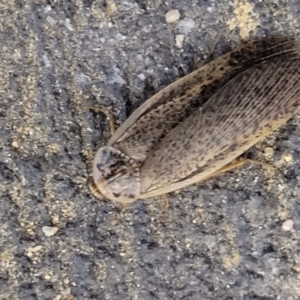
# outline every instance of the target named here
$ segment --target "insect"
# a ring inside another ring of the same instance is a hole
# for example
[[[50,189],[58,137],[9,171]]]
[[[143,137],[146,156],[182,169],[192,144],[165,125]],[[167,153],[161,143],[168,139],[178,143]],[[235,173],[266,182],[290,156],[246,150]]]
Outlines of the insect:
[[[300,48],[294,39],[283,37],[273,37],[249,42],[211,62],[169,85],[153,96],[137,109],[115,132],[106,146],[98,149],[93,162],[93,170],[89,180],[89,186],[95,196],[127,204],[140,199],[162,195],[182,188],[208,178],[219,172],[253,145],[291,118],[300,109]]]

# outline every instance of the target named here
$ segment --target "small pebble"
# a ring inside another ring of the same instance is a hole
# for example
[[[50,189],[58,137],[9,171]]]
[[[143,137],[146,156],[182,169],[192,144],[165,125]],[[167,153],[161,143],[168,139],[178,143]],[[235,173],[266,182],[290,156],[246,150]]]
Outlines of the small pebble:
[[[285,220],[282,224],[282,228],[284,231],[288,231],[292,230],[294,225],[294,221],[292,219],[289,219]]]
[[[70,20],[71,19],[67,18],[64,20],[64,24],[68,30],[73,31],[74,30]]]
[[[42,250],[43,247],[40,245],[33,247],[29,247],[27,251],[27,254],[26,255],[30,258],[32,258],[35,254],[33,253],[36,253]]]
[[[178,48],[182,48],[183,43],[184,39],[184,35],[180,34],[178,35],[176,35],[175,40],[176,41],[176,45]]]
[[[40,252],[38,251],[42,250],[43,246],[42,248],[42,245],[38,245],[34,247],[29,247],[28,250],[28,252]]]
[[[46,54],[45,53],[42,57],[46,68],[51,67],[51,63],[48,58]]]
[[[48,281],[52,279],[50,278],[52,278],[50,274],[45,274],[44,278],[46,279],[44,280],[48,280]]]
[[[19,143],[17,141],[13,141],[12,144],[13,147],[18,148],[19,148]]]
[[[168,23],[172,23],[178,21],[180,17],[180,14],[178,10],[172,10],[168,12],[167,12],[165,16],[166,22]]]
[[[144,81],[146,78],[146,76],[142,73],[141,73],[137,75],[140,80]]]
[[[284,157],[283,157],[286,162],[290,162],[294,159],[293,158],[291,154],[286,154],[288,155],[284,155]]]
[[[46,21],[50,26],[54,27],[56,24],[56,20],[50,16],[48,16],[46,17]]]
[[[50,5],[47,5],[44,9],[45,13],[47,13],[51,11],[52,9]]]
[[[54,227],[47,226],[43,226],[42,229],[43,233],[44,231],[45,236],[49,237],[55,235],[59,229],[58,227],[52,226]]]
[[[274,149],[271,147],[266,147],[264,150],[265,155],[268,156],[273,156],[274,152]]]

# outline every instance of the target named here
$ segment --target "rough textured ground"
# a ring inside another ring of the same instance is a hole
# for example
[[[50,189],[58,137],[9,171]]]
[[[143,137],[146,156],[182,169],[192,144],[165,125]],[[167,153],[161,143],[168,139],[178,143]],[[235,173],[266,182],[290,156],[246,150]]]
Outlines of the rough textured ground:
[[[100,204],[97,221],[93,218],[97,203],[84,184],[79,184],[78,176],[85,177],[92,153],[107,141],[109,133],[105,117],[86,107],[104,105],[112,108],[120,123],[139,105],[155,92],[200,65],[214,43],[219,31],[223,36],[215,54],[220,55],[245,40],[279,33],[300,35],[300,5],[298,0],[275,1],[213,1],[191,0],[166,1],[116,0],[39,1],[5,0],[0,2],[0,179],[0,299],[67,299],[135,300],[168,299],[300,299],[300,245],[298,239],[300,227],[299,151],[300,141],[300,116],[295,118],[251,151],[254,157],[273,163],[283,173],[275,173],[253,164],[171,195],[168,221],[161,222],[163,203],[156,199],[136,202],[127,209],[122,219],[118,220],[119,208],[109,202]],[[165,14],[172,9],[180,10],[180,20],[171,24],[166,23]],[[291,230],[283,231],[282,226],[286,220],[291,220],[295,223]],[[74,176],[57,172],[54,168],[64,170]]]

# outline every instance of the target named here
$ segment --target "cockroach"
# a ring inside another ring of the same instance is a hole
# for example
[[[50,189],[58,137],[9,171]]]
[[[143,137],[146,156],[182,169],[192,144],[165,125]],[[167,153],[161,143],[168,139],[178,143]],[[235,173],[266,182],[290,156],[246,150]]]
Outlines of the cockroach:
[[[93,194],[99,198],[104,198],[119,202],[125,205],[140,199],[158,196],[177,190],[206,179],[226,169],[230,163],[259,141],[276,129],[300,110],[300,47],[293,37],[270,37],[249,42],[216,59],[164,88],[141,105],[114,133],[106,146],[99,148],[94,158],[92,174],[89,179],[89,185]]]

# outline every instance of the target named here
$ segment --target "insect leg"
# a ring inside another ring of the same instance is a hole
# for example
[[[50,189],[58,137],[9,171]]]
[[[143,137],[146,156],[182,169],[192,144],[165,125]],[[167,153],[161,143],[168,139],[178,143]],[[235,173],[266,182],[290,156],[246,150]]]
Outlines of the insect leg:
[[[281,170],[278,169],[278,168],[271,164],[266,162],[263,162],[252,159],[247,159],[246,157],[246,160],[250,163],[261,165],[262,167],[272,170],[272,171],[280,173],[282,175],[284,175]]]
[[[104,107],[89,106],[83,105],[85,106],[81,106],[85,109],[88,109],[96,112],[99,113],[99,112],[104,114],[109,123],[110,131],[110,132],[112,136],[115,132],[116,131],[115,126],[115,118],[113,114],[109,109]]]
[[[216,53],[216,48],[221,39],[222,33],[223,32],[219,32],[216,37],[214,43],[210,48],[209,46],[209,52],[204,60],[204,61],[201,62],[200,66],[197,67],[199,67],[203,66],[210,62],[213,59],[214,55],[215,51]]]
[[[246,158],[241,158],[243,159],[235,160],[229,164],[223,167],[217,171],[213,173],[206,178],[204,179],[207,179],[218,175],[218,174],[226,172],[234,169],[244,165],[248,163],[248,159]]]
[[[164,202],[164,211],[161,217],[161,221],[164,222],[165,222],[168,216],[169,206],[169,199],[167,195],[165,194],[164,194],[160,196],[161,198]]]

